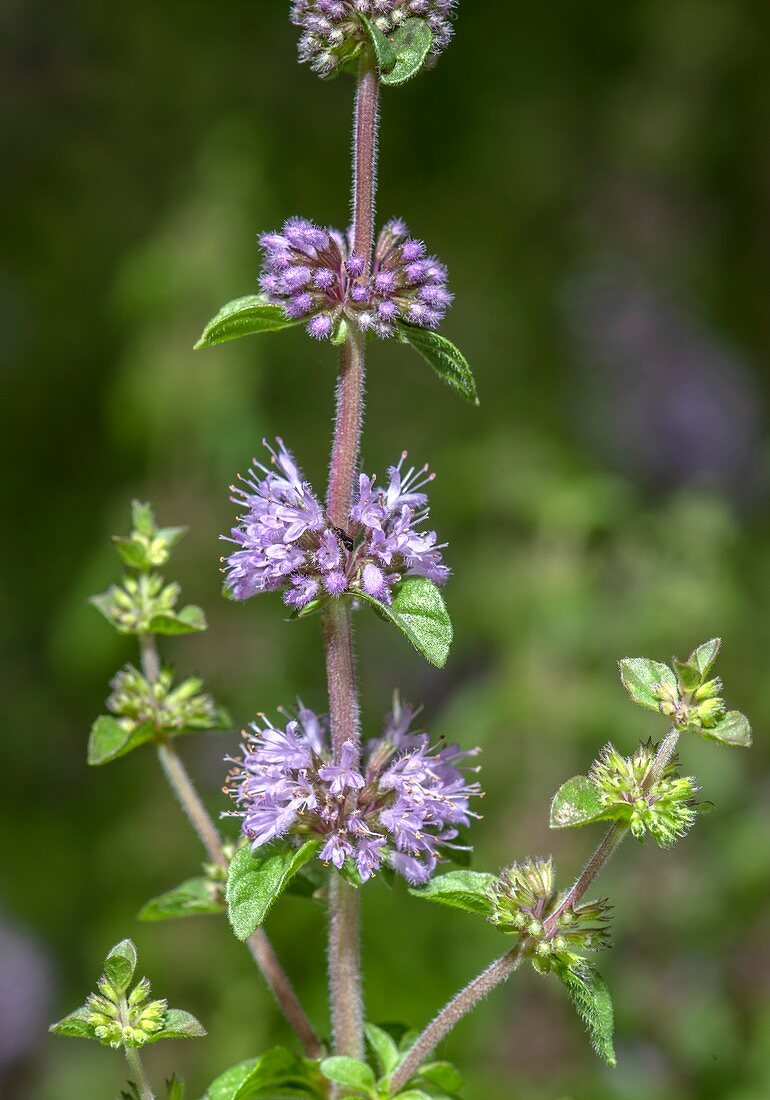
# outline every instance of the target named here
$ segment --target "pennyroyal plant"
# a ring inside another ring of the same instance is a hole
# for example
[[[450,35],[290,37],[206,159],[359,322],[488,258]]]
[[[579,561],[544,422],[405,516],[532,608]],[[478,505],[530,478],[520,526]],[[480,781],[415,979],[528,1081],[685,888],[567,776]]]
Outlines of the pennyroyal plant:
[[[721,681],[711,675],[720,644],[715,638],[670,665],[641,658],[620,661],[621,680],[632,700],[665,719],[670,728],[659,743],[646,742],[631,752],[607,744],[586,774],[569,779],[553,797],[549,822],[554,829],[607,823],[606,834],[572,886],[559,886],[552,857],[519,857],[498,873],[471,870],[469,836],[482,794],[473,746],[449,745],[417,723],[419,713],[396,695],[382,729],[363,731],[353,648],[353,620],[370,609],[399,629],[425,658],[440,669],[447,662],[453,631],[441,589],[451,577],[437,533],[429,527],[428,466],[411,466],[405,451],[381,481],[359,469],[367,341],[372,336],[409,345],[462,397],[478,403],[474,377],[462,353],[438,329],[452,300],[445,268],[398,219],[374,232],[380,88],[402,84],[433,64],[452,38],[455,0],[294,0],[289,15],[300,30],[299,58],[325,79],[349,72],[355,76],[353,223],[344,233],[289,216],[281,232],[263,234],[260,292],[228,302],[206,326],[196,348],[210,348],[233,339],[304,325],[308,335],[340,350],[329,483],[325,498],[308,481],[280,436],[231,491],[238,513],[222,560],[226,595],[236,601],[278,592],[297,622],[319,617],[326,669],[329,716],[298,703],[272,720],[262,714],[243,731],[240,752],[223,767],[223,817],[237,820],[238,839],[224,840],[198,794],[176,749],[179,736],[230,728],[230,719],[196,677],[180,678],[161,659],[157,639],[207,629],[199,607],[179,607],[180,589],[161,575],[185,528],[160,528],[148,504],[134,503],[132,533],[114,540],[126,575],[92,602],[118,632],[136,637],[140,660],[115,674],[105,713],[92,726],[88,763],[102,766],[150,745],[207,855],[201,872],[146,903],[138,917],[150,921],[226,913],[234,934],[245,943],[300,1043],[299,1053],[279,1047],[226,1069],[206,1090],[206,1100],[247,1100],[271,1096],[421,1100],[459,1096],[463,1079],[450,1063],[433,1060],[435,1049],[462,1018],[527,960],[540,976],[553,975],[565,987],[600,1057],[614,1065],[612,1002],[593,957],[611,944],[608,899],[588,896],[608,860],[628,834],[668,849],[689,832],[703,808],[694,778],[680,775],[676,753],[682,737],[692,733],[724,745],[749,747],[752,735],[745,716],[724,706]],[[359,923],[360,890],[376,875],[404,883],[411,896],[483,919],[508,938],[502,954],[455,996],[421,1032],[367,1021],[362,992]],[[96,994],[51,1030],[125,1049],[133,1077],[124,1096],[153,1100],[137,1050],[161,1038],[202,1036],[198,1021],[152,998],[146,981],[133,985],[136,949],[126,940],[110,951]],[[323,900],[327,906],[331,1036],[312,1026],[262,927],[285,891]],[[176,1078],[167,1083],[167,1100],[182,1100],[183,1084]]]

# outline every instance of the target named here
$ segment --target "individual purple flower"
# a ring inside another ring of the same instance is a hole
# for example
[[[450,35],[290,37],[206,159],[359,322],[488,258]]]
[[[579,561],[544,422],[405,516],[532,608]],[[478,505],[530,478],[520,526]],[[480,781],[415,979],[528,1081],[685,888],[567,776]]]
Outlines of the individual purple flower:
[[[458,847],[458,832],[477,816],[470,808],[470,800],[482,794],[478,781],[469,780],[467,760],[480,750],[461,751],[458,746],[430,746],[428,734],[411,729],[415,712],[397,702],[381,736],[368,742],[359,761],[354,743],[346,741],[336,761],[330,746],[327,721],[300,705],[296,718],[287,714],[285,728],[274,726],[264,717],[245,732],[240,756],[235,758],[224,789],[237,807],[230,814],[241,818],[243,834],[255,850],[277,838],[314,839],[320,840],[319,858],[341,870],[350,861],[365,882],[384,866],[390,866],[413,884],[425,884],[446,852]]]
[[[435,477],[425,468],[406,467],[407,453],[388,472],[387,482],[380,487],[374,478],[362,473],[346,531],[333,526],[280,438],[275,449],[267,445],[272,458],[271,469],[256,461],[241,487],[233,487],[233,502],[244,510],[228,539],[236,547],[225,559],[226,586],[234,598],[242,601],[264,591],[283,591],[285,604],[299,611],[318,599],[338,598],[347,594],[361,594],[387,604],[391,602],[393,587],[405,576],[422,576],[441,586],[450,574],[442,556],[446,544],[438,543],[436,533],[425,528],[429,515],[428,499],[424,489]]]
[[[405,225],[399,221],[390,222],[379,236],[372,273],[366,276],[364,260],[353,251],[345,236],[334,229],[323,229],[304,219],[293,218],[286,222],[282,232],[263,235],[260,240],[265,259],[260,284],[263,294],[273,303],[282,307],[287,317],[293,320],[305,320],[308,333],[316,339],[330,339],[337,336],[344,321],[350,322],[364,332],[371,331],[382,337],[394,336],[397,321],[429,328],[437,328],[453,298],[447,289],[447,271],[435,257],[427,256],[424,244],[411,238]]]
[[[430,27],[433,35],[431,52],[435,57],[447,47],[453,35],[452,21],[458,0],[294,0],[291,9],[291,21],[302,30],[299,45],[299,58],[321,76],[331,76],[355,60],[369,43],[369,38],[360,16],[366,17],[385,35],[391,34],[409,18],[418,17],[424,19]]]

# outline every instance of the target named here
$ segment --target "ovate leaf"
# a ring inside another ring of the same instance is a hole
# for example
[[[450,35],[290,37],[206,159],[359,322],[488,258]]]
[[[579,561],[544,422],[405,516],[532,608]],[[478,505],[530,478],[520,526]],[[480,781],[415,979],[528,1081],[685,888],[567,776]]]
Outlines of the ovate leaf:
[[[205,1100],[232,1100],[241,1084],[248,1078],[251,1072],[258,1063],[260,1059],[249,1059],[227,1069],[209,1086],[206,1093]]]
[[[389,40],[370,19],[360,14],[359,17],[369,37],[377,62],[377,66],[382,77],[391,72],[395,66],[397,61],[396,54],[390,44]]]
[[[399,1048],[390,1034],[383,1029],[368,1022],[365,1026],[366,1039],[375,1057],[379,1071],[382,1076],[387,1076],[391,1074],[398,1064],[400,1056]]]
[[[309,840],[297,850],[286,844],[273,844],[263,850],[255,852],[248,846],[242,848],[235,854],[229,869],[226,892],[229,919],[237,937],[245,941],[263,922],[272,905],[285,889],[287,884],[300,868],[314,856],[320,846],[320,840]]]
[[[690,656],[687,663],[696,668],[699,672],[702,680],[707,678],[716,659],[721,645],[721,639],[714,638],[709,641],[697,647]]]
[[[419,1080],[428,1082],[449,1096],[457,1096],[464,1085],[463,1077],[453,1064],[445,1061],[438,1061],[421,1066],[419,1073]]]
[[[617,1065],[613,1042],[614,1028],[614,1013],[610,995],[605,983],[593,967],[583,963],[579,968],[567,968],[557,973],[565,986],[574,1006],[586,1025],[593,1048],[597,1054],[611,1066]]]
[[[619,665],[622,682],[633,701],[648,709],[658,711],[660,701],[655,692],[659,685],[670,687],[675,693],[678,688],[677,680],[673,671],[665,664],[643,658],[627,658],[620,661]]]
[[[751,727],[748,719],[740,711],[730,711],[713,728],[707,728],[696,725],[690,727],[706,739],[730,746],[749,748],[753,742]]]
[[[365,1063],[349,1057],[335,1056],[323,1060],[320,1064],[320,1070],[327,1079],[337,1084],[358,1090],[369,1096],[376,1096],[376,1080],[373,1070]]]
[[[550,828],[574,827],[606,819],[608,814],[600,802],[596,786],[587,776],[576,776],[562,785],[553,798],[550,811]]]
[[[382,73],[382,82],[386,85],[401,85],[419,73],[425,62],[433,41],[433,34],[427,22],[420,18],[409,18],[388,36],[387,40],[396,60],[391,68]]]
[[[423,357],[441,379],[472,404],[478,405],[479,401],[474,376],[468,363],[461,351],[447,339],[438,333],[406,323],[399,323],[396,328],[397,336],[403,343],[407,343]]]
[[[163,1025],[161,1029],[149,1035],[146,1041],[150,1043],[154,1043],[162,1039],[183,1038],[196,1038],[205,1037],[207,1033],[195,1016],[183,1010],[169,1009],[165,1015]]]
[[[98,717],[92,726],[88,746],[88,764],[92,766],[101,766],[113,761],[153,739],[156,731],[152,722],[144,722],[131,729],[126,730],[119,721],[111,716],[106,715]]]
[[[187,880],[174,889],[147,902],[139,914],[139,919],[145,921],[158,921],[223,912],[226,908],[217,885],[204,876]]]
[[[113,947],[105,960],[104,973],[110,983],[120,995],[125,993],[132,981],[137,962],[137,954],[135,946],[130,939],[126,939]]]
[[[68,1037],[74,1037],[90,1039],[95,1039],[95,1025],[90,1022],[91,1013],[84,1005],[49,1027],[49,1031],[53,1034]]]
[[[490,891],[497,878],[492,874],[463,870],[456,870],[433,878],[424,887],[412,887],[409,891],[413,896],[487,917],[493,911]]]
[[[178,612],[168,611],[155,615],[149,623],[149,632],[154,634],[169,635],[180,635],[207,630],[207,620],[202,609],[193,605],[188,605]]]
[[[207,325],[195,346],[196,350],[215,346],[247,335],[277,331],[297,325],[302,322],[288,318],[281,307],[270,302],[261,295],[239,298],[225,305]]]
[[[452,624],[441,592],[433,582],[421,577],[408,577],[395,588],[392,604],[386,605],[361,592],[360,597],[370,603],[383,618],[395,624],[427,660],[437,667],[443,668],[447,661],[453,637]]]

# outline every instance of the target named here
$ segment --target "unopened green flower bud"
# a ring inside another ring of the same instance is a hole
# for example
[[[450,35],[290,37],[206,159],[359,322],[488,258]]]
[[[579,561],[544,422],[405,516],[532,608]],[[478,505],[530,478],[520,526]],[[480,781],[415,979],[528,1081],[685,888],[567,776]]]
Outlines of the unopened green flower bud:
[[[695,796],[698,789],[693,778],[679,776],[677,761],[673,759],[660,776],[651,784],[649,776],[656,755],[656,747],[649,742],[643,745],[630,757],[624,759],[610,743],[592,767],[589,777],[594,783],[600,804],[616,818],[628,821],[633,835],[640,839],[649,834],[662,847],[670,847],[692,827],[697,813]]]

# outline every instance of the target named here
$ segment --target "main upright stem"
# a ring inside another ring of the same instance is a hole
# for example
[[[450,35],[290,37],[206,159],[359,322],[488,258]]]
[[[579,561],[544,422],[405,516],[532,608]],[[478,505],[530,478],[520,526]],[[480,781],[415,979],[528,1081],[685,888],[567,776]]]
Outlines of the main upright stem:
[[[258,929],[245,943],[289,1023],[296,1033],[307,1055],[312,1058],[320,1057],[322,1045],[302,1007],[290,982],[275,954],[268,938],[262,929]],[[228,860],[223,850],[221,837],[172,742],[168,740],[157,745],[158,756],[165,775],[209,858],[225,871],[228,866]],[[154,637],[148,634],[140,639],[143,672],[150,683],[157,680],[160,670],[160,661]]]
[[[335,1054],[364,1058],[364,1020],[361,986],[359,901],[357,891],[336,874],[332,879],[329,897],[329,963],[331,1012]],[[327,509],[330,522],[343,531],[347,530],[359,460],[365,389],[365,337],[352,329],[341,352],[337,394],[335,428],[331,458]],[[379,78],[372,62],[363,63],[356,92],[353,160],[352,251],[362,258],[366,275],[372,270],[376,187]],[[351,742],[360,752],[360,715],[353,647],[350,603],[341,601],[331,603],[324,612],[323,629],[333,748],[337,758],[344,743]]]

